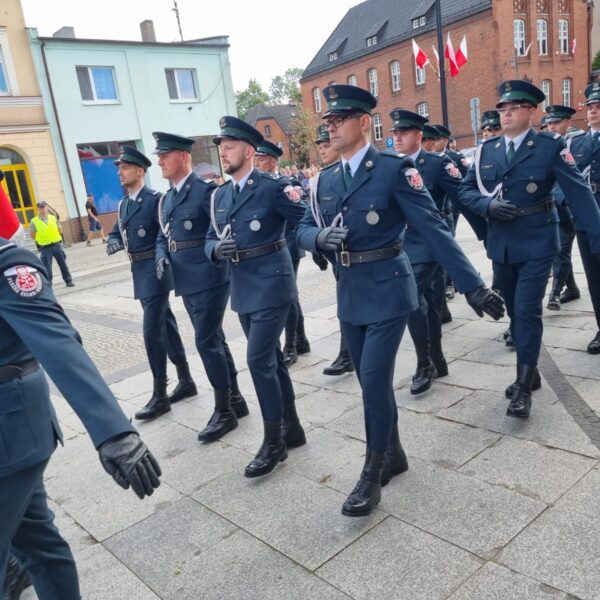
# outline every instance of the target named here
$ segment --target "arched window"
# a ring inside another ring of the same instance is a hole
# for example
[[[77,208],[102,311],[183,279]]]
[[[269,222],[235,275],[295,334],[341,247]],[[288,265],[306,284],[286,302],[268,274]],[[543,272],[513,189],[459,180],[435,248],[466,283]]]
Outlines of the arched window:
[[[571,106],[571,93],[572,83],[571,79],[567,78],[562,80],[562,104],[565,106]]]
[[[390,74],[391,88],[392,92],[396,92],[400,91],[401,87],[400,61],[394,61],[390,63]]]
[[[353,75],[349,75],[347,79],[347,83],[348,85],[357,86],[357,79],[356,75],[352,74]]]
[[[316,87],[313,90],[314,109],[316,113],[320,113],[322,111],[321,98],[320,88]]]
[[[422,102],[417,105],[417,113],[422,116],[424,117],[428,117],[429,115],[428,103],[426,102]]]
[[[426,73],[425,68],[421,68],[417,65],[415,63],[415,75],[416,85],[422,85],[425,83],[426,79]]]
[[[380,114],[374,114],[373,117],[374,137],[375,141],[381,141],[383,138],[383,128],[381,116]]]
[[[378,77],[377,70],[374,68],[368,70],[368,78],[370,91],[373,96],[378,97]]]
[[[544,80],[543,79],[541,88],[545,96],[545,99],[543,103],[543,110],[544,110],[552,103],[551,96],[551,81],[549,80]]]
[[[559,50],[560,54],[564,55],[568,55],[570,53],[569,42],[569,21],[566,19],[558,19],[559,43]]]
[[[525,43],[526,39],[525,34],[525,21],[522,19],[514,19],[513,25],[514,35],[514,47],[516,51],[516,56],[523,56],[525,53]]]
[[[538,52],[540,56],[548,55],[548,22],[544,19],[537,19],[537,34]]]

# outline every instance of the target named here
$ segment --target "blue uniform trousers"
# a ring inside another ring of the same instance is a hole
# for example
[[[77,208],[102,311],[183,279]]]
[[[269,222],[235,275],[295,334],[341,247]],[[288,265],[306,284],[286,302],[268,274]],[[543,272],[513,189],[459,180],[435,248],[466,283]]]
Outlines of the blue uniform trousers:
[[[237,371],[222,328],[223,319],[229,295],[229,282],[222,285],[195,293],[182,296],[184,305],[193,324],[195,335],[195,343],[205,369],[206,374],[213,388],[219,390],[226,390],[231,387],[232,379],[237,376]]]
[[[177,322],[169,304],[169,293],[139,299],[143,309],[143,333],[145,346],[151,370],[154,378],[167,378],[167,355],[174,365],[183,365],[186,361],[186,353],[178,329]]]
[[[72,276],[68,268],[66,261],[66,256],[62,246],[59,242],[45,246],[41,246],[40,251],[41,255],[40,258],[46,269],[50,283],[52,283],[53,276],[52,267],[53,258],[56,260],[60,269],[63,280],[67,283],[72,282]]]
[[[300,324],[303,324],[304,319],[299,299],[295,302],[292,302],[289,307],[288,315],[285,326],[286,335],[286,339],[293,340]],[[296,281],[299,267],[299,260],[292,261]]]
[[[429,343],[429,339],[439,339],[442,335],[440,311],[440,307],[436,304],[436,299],[434,296],[433,279],[436,274],[439,280],[441,274],[443,282],[443,271],[440,265],[435,262],[429,262],[412,265],[414,277],[417,284],[417,291],[419,298],[419,308],[409,315],[408,326],[410,334],[415,346],[419,345],[423,346]]]
[[[43,475],[48,461],[46,460],[0,479],[0,572],[0,592],[4,587],[4,581],[9,553],[15,557],[31,577],[37,596],[41,600],[80,600],[80,593],[77,572],[74,560],[68,544],[61,536],[53,521],[55,516],[48,507],[43,481]]]
[[[561,223],[559,226],[559,234],[560,248],[559,252],[555,257],[552,268],[553,278],[560,284],[561,288],[565,285],[566,280],[572,267],[571,259],[573,242],[575,237],[575,232],[571,223],[571,227],[566,227]]]
[[[551,267],[555,256],[548,256],[534,259],[519,263],[501,263],[494,261],[493,266],[494,275],[503,293],[508,315],[511,320],[511,329],[515,343],[518,363],[536,366],[539,358],[543,329],[542,319],[543,305],[543,300]]]
[[[578,243],[590,294],[598,328],[600,331],[600,262],[595,257],[591,250],[588,237],[586,232],[577,231],[577,237]]]
[[[393,388],[393,380],[396,355],[408,318],[407,314],[393,319],[364,325],[355,325],[341,320],[342,331],[362,389],[367,443],[368,448],[374,451],[383,452],[387,449],[393,428],[397,420],[397,411]]]
[[[239,314],[239,319],[247,340],[247,362],[259,402],[264,421],[280,421],[283,417],[283,410],[284,404],[292,404],[295,398],[292,384],[287,367],[285,366],[279,339],[284,328],[289,310],[289,305],[282,305],[249,313]]]

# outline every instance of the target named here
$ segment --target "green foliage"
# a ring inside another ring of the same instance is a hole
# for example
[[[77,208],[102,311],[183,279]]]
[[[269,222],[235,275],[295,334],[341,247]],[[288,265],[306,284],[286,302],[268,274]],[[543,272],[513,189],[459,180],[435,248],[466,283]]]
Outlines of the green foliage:
[[[270,97],[268,93],[263,90],[261,84],[255,79],[250,79],[246,89],[236,93],[236,105],[238,116],[243,119],[252,107],[261,104],[266,104],[270,103]]]
[[[290,102],[299,103],[301,99],[299,80],[303,72],[302,68],[288,68],[285,72],[283,76],[279,75],[273,78],[269,89],[272,104],[281,104]]]
[[[292,122],[293,139],[292,140],[292,151],[296,158],[297,164],[310,165],[310,153],[312,148],[316,150],[314,142],[317,122],[316,117],[311,111],[306,109],[303,105],[299,104],[297,109],[296,116]]]
[[[591,69],[594,70],[600,70],[600,49],[595,55],[592,61],[592,64]]]

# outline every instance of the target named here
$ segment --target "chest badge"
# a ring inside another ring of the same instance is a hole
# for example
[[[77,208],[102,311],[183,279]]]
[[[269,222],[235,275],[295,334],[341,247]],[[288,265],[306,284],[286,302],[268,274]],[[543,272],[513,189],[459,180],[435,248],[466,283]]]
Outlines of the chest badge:
[[[252,231],[257,232],[261,229],[262,226],[260,221],[256,219],[255,219],[250,222],[249,226]]]
[[[538,187],[536,183],[530,182],[532,183],[528,183],[526,187],[526,191],[531,194],[535,193],[537,191]]]
[[[146,236],[146,231],[144,228],[140,227],[137,232],[138,236],[143,238],[144,237]]]
[[[188,220],[185,220],[183,224],[185,230],[189,231],[191,230],[193,226],[192,221]]]
[[[502,145],[501,144],[500,142],[497,142],[494,147],[497,149],[498,148]]]
[[[375,225],[380,221],[380,217],[379,215],[376,211],[372,210],[367,213],[366,218],[366,222],[370,225],[374,226]]]

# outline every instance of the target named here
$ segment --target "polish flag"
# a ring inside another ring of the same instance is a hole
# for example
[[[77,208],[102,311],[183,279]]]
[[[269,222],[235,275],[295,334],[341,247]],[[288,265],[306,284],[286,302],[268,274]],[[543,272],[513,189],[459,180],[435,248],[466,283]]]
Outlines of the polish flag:
[[[432,45],[433,52],[437,63],[438,70],[439,70],[440,62],[440,60],[438,52],[435,46],[436,45]]]
[[[530,42],[530,43],[527,47],[523,55],[524,57],[528,56],[533,42]]]
[[[412,38],[412,43],[413,51],[415,62],[419,68],[423,69],[422,68],[430,62],[428,56],[416,42]]]
[[[466,35],[464,35],[461,41],[459,48],[456,53],[456,62],[458,67],[462,67],[468,62],[468,57]]]
[[[0,185],[0,237],[12,241],[19,242],[20,246],[24,234],[22,226],[2,185]],[[4,173],[0,170],[0,182],[4,177]]]
[[[448,59],[450,67],[450,76],[453,77],[457,76],[459,74],[459,70],[455,53],[452,44],[449,33],[448,32],[447,39],[447,43],[444,56]]]
[[[576,47],[576,38],[574,38],[570,44],[571,50],[572,55],[575,55]]]

